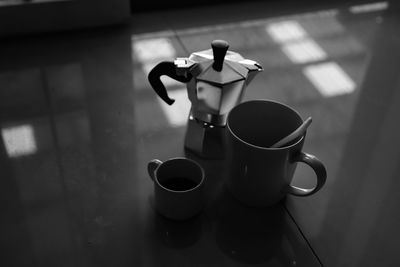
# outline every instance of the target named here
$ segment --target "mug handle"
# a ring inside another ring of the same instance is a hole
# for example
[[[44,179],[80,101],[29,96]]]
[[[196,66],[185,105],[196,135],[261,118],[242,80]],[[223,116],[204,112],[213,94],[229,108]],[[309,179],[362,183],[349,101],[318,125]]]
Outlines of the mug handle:
[[[327,173],[325,168],[322,162],[316,157],[310,154],[302,152],[300,152],[293,160],[293,161],[298,162],[302,162],[310,166],[314,171],[316,175],[317,179],[317,183],[315,187],[310,189],[301,188],[290,185],[289,185],[287,189],[287,193],[297,196],[308,196],[313,194],[320,190],[325,183],[326,181]]]
[[[150,177],[154,182],[155,178],[155,172],[156,170],[163,162],[157,159],[155,159],[151,160],[148,164],[147,169],[148,167],[148,172]]]

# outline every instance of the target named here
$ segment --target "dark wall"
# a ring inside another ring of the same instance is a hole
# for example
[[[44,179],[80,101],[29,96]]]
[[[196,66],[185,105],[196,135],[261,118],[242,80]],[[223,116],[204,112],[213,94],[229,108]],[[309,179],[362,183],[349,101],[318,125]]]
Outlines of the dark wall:
[[[48,32],[77,29],[89,27],[119,23],[130,19],[130,0],[72,0],[70,1],[60,1],[37,3],[30,3],[18,5],[0,6],[0,37],[4,36],[31,33]]]
[[[165,1],[157,0],[131,0],[131,13],[149,12],[153,11],[169,9],[190,8],[202,6],[206,6],[228,4],[236,4],[241,2],[247,4],[250,2],[270,2],[272,6],[287,6],[289,10],[298,7],[304,8],[309,7],[334,7],[346,5],[352,5],[373,2],[378,2],[382,0],[329,0],[327,1],[315,0],[252,0],[248,1],[244,0],[191,0],[186,1],[178,0],[163,0]]]

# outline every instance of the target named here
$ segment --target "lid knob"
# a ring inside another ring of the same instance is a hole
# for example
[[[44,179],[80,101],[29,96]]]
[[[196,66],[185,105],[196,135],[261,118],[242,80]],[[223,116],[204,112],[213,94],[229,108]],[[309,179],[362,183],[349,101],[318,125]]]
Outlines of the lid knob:
[[[229,47],[229,45],[226,41],[222,40],[213,40],[211,44],[213,52],[213,54],[214,62],[212,66],[214,70],[220,72],[222,69],[225,56],[227,51]]]

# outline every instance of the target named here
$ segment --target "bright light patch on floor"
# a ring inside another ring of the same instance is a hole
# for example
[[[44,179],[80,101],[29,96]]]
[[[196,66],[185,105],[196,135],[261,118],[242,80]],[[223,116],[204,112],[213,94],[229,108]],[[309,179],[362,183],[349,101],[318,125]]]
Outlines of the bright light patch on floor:
[[[356,84],[338,64],[334,62],[329,62],[316,65],[312,65],[308,66],[303,69],[304,74],[316,88],[324,97],[330,97],[338,95],[347,94],[351,93],[355,90]]]
[[[282,50],[289,58],[293,63],[303,63],[312,62],[316,61],[323,60],[328,56],[323,49],[314,41],[310,39],[307,39],[300,41],[286,44],[282,46]]]
[[[174,127],[184,126],[187,122],[191,104],[188,98],[187,93],[187,89],[185,88],[174,90],[170,90],[168,93],[170,97],[176,101],[171,105],[166,104],[161,98],[157,97],[161,107],[165,114],[167,118],[170,125]]]
[[[349,8],[350,12],[355,13],[355,14],[360,13],[375,12],[387,9],[389,5],[389,3],[387,2],[375,2],[377,3],[372,3],[360,5],[353,6]]]
[[[282,43],[290,41],[298,40],[306,37],[308,35],[307,34],[303,27],[296,21],[281,21],[283,22],[272,23],[268,25],[267,25],[266,29],[267,33],[271,36],[273,40],[279,43]]]
[[[138,59],[143,63],[156,61],[164,59],[168,59],[173,60],[176,55],[176,51],[174,47],[169,38],[151,38],[153,39],[135,40],[133,43],[133,50]]]
[[[19,126],[4,128],[1,130],[3,139],[8,156],[13,158],[22,156],[27,155],[33,154],[37,151],[37,147],[32,126],[28,125]]]

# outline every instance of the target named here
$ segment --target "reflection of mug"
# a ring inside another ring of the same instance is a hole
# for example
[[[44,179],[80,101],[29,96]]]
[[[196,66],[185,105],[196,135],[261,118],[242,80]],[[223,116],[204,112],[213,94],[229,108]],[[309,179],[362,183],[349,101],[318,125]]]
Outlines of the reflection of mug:
[[[304,143],[305,135],[295,140],[286,146],[278,148],[269,148],[276,142],[289,134],[299,127],[303,121],[299,114],[293,109],[281,103],[264,100],[256,100],[242,103],[232,109],[228,116],[227,123],[227,136],[226,140],[227,160],[226,170],[227,174],[227,184],[229,189],[236,198],[251,206],[266,206],[274,204],[281,200],[287,193],[299,196],[306,196],[316,193],[324,185],[326,178],[326,171],[324,165],[314,156],[301,151]],[[317,185],[311,189],[300,188],[290,185],[298,162],[304,162],[313,169],[317,177]]]
[[[151,160],[148,164],[148,171],[150,176],[154,182],[155,205],[158,212],[168,218],[177,220],[190,218],[200,212],[203,206],[203,200],[204,182],[205,176],[203,168],[199,164],[192,160],[185,158],[174,158],[163,162],[157,159]]]
[[[183,248],[191,246],[195,244],[201,236],[202,232],[201,216],[196,216],[186,220],[171,220],[163,216],[156,214],[158,215],[154,217],[155,221],[155,231],[160,241],[166,246],[172,248]]]
[[[290,241],[285,249],[282,243],[287,239],[286,235],[288,231],[287,226],[287,216],[284,209],[278,205],[260,208],[258,207],[249,207],[234,199],[229,192],[222,190],[217,203],[216,207],[218,214],[216,221],[216,227],[215,234],[216,242],[221,251],[236,261],[247,264],[261,264],[269,261],[273,261],[280,266],[291,266],[290,258],[293,258],[289,254],[292,249]]]

